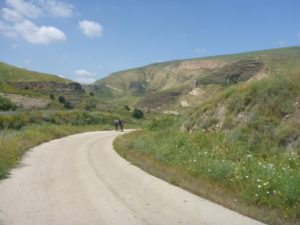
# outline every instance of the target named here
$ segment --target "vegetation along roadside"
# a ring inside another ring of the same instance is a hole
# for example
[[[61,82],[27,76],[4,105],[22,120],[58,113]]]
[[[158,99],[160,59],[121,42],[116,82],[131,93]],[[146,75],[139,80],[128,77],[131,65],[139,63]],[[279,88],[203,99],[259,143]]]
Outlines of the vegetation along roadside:
[[[87,131],[108,130],[113,130],[112,120],[116,118],[122,118],[126,123],[126,128],[133,128],[137,126],[139,122],[132,117],[129,112],[120,114],[116,113],[102,112],[66,111],[20,111],[14,112],[13,111],[0,113],[0,179],[6,178],[9,174],[10,169],[14,167],[18,163],[25,152],[35,146],[53,139],[73,134]]]
[[[175,116],[163,116],[152,120],[143,131],[138,131],[118,138],[114,143],[115,148],[122,156],[148,172],[199,195],[249,216],[270,224],[300,224],[300,136],[298,124],[299,118],[299,98],[300,72],[283,76],[275,76],[262,81],[242,84],[226,89],[221,93],[212,97],[202,104],[192,109],[189,114],[181,117]]]

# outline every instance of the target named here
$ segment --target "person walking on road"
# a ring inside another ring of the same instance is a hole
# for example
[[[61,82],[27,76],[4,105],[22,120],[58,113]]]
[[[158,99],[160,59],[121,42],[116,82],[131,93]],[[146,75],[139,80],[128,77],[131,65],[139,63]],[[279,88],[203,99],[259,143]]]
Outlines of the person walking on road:
[[[115,131],[118,131],[119,129],[119,119],[115,119],[113,122],[113,123],[115,127]]]
[[[119,130],[121,132],[123,132],[124,121],[123,120],[119,120],[119,124],[118,122],[119,126],[118,124]]]

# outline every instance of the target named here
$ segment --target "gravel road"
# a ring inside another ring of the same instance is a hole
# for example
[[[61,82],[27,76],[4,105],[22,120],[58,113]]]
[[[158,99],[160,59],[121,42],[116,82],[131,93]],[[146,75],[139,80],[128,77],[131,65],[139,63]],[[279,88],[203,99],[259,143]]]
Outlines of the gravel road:
[[[13,169],[10,178],[0,181],[0,224],[11,225],[142,225],[174,225],[178,224],[187,225],[244,225],[257,225],[261,223],[203,199],[146,173],[131,164],[119,156],[112,148],[112,140],[121,133],[110,131],[101,131],[99,132],[91,132],[74,135],[48,142],[34,148],[26,154],[19,168]]]

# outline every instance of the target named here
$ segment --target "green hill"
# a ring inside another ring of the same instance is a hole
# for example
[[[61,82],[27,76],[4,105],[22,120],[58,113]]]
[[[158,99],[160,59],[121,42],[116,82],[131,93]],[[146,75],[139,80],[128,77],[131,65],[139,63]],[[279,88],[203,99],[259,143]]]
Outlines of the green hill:
[[[52,99],[58,99],[59,96],[63,96],[74,105],[78,105],[81,104],[86,96],[85,92],[81,85],[70,80],[59,77],[59,76],[48,74],[31,71],[13,66],[2,62],[0,62],[0,94],[4,96],[17,104],[19,107],[27,109],[38,108],[45,108],[50,104],[52,108],[61,108],[63,104],[56,103],[50,99],[50,94]]]
[[[290,48],[278,49],[234,55],[222,56],[169,63],[176,74],[181,63],[208,60],[222,62],[220,67],[203,71],[197,68],[198,75],[194,77],[195,81],[191,86],[185,89],[178,88],[179,82],[170,89],[158,89],[152,93],[145,91],[138,104],[166,111],[171,109],[180,115],[161,115],[149,122],[145,129],[119,138],[114,145],[118,151],[127,159],[149,172],[183,188],[245,214],[270,224],[300,224],[300,80],[300,47],[294,47]],[[166,74],[160,73],[160,78],[164,77],[166,84],[174,79],[166,79]],[[153,69],[153,64],[142,70]]]
[[[181,101],[187,101],[189,105],[192,105],[200,100],[208,95],[213,94],[231,85],[249,80],[257,80],[277,74],[283,73],[300,68],[299,62],[300,58],[300,47],[290,47],[288,48],[276,49],[237,54],[174,61],[154,64],[142,67],[114,73],[103,79],[96,81],[93,85],[89,86],[89,90],[93,91],[97,96],[108,99],[133,104],[137,104],[143,108],[150,105],[150,108],[177,108],[173,105],[179,106]]]
[[[1,62],[0,63],[0,82],[34,82],[39,81],[43,82],[47,81],[47,82],[51,81],[61,83],[68,83],[72,81],[59,77],[59,76],[42,73],[32,71],[17,67]]]

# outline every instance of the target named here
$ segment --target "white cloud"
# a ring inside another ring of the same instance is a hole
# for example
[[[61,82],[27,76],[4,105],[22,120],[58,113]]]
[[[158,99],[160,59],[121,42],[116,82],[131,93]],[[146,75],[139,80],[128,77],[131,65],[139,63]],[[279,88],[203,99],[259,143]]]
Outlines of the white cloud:
[[[13,28],[6,23],[4,23],[4,22],[0,20],[0,34],[1,34],[8,37],[13,38],[17,37],[17,35]]]
[[[96,77],[96,73],[90,72],[86,70],[82,69],[77,69],[79,70],[74,71],[74,75],[76,76],[75,80],[80,83],[87,84],[89,84],[95,82],[96,80],[95,75]]]
[[[80,76],[87,77],[85,76],[89,77],[97,75],[96,74],[83,69],[79,69],[79,70],[74,71],[74,73],[76,76]]]
[[[20,23],[16,23],[13,29],[14,32],[18,35],[22,37],[27,41],[30,43],[35,44],[44,44],[46,45],[55,42],[61,41],[65,41],[67,38],[65,34],[63,32],[56,28],[51,26],[42,26],[38,27],[32,22],[28,20],[25,20]]]
[[[37,26],[32,20],[42,15],[43,9],[32,3],[37,2],[44,3],[41,7],[44,5],[50,14],[63,17],[71,16],[73,11],[72,12],[73,6],[68,4],[63,3],[56,0],[37,0],[33,1],[15,0],[6,0],[6,4],[8,7],[2,9],[2,17],[6,22],[0,20],[0,34],[9,37],[20,37],[30,43],[35,44],[42,44],[46,45],[55,42],[63,41],[68,40],[66,36],[62,31],[55,27],[51,26]]]
[[[196,48],[193,50],[197,53],[202,53],[206,52],[206,49],[202,48]]]
[[[29,20],[24,20],[11,25],[7,24],[0,21],[0,33],[8,37],[21,37],[27,41],[28,42],[34,44],[42,44],[46,45],[55,42],[63,41],[68,40],[66,36],[63,32],[56,28],[51,26],[41,26],[39,27]]]
[[[3,19],[10,22],[17,22],[23,20],[23,16],[16,11],[8,8],[3,8],[2,11],[3,15]]]
[[[103,32],[103,27],[99,23],[91,21],[85,20],[79,22],[79,27],[83,34],[87,36],[88,38],[92,38],[101,37]]]
[[[77,78],[76,81],[83,84],[90,84],[96,81],[96,79],[92,78]]]
[[[277,40],[277,45],[282,46],[286,46],[287,45],[285,41],[279,40],[278,42]]]
[[[6,4],[15,12],[27,18],[36,18],[43,14],[41,8],[38,7],[32,3],[28,1],[20,0],[6,0]]]
[[[39,0],[39,3],[44,10],[50,13],[50,15],[57,17],[66,17],[64,18],[72,17],[73,13],[73,9],[74,9],[73,5],[55,0]]]

